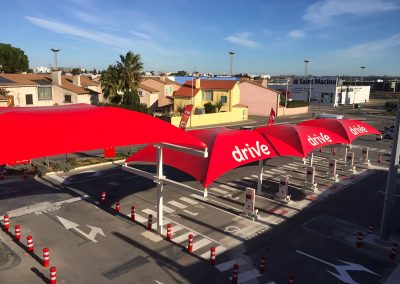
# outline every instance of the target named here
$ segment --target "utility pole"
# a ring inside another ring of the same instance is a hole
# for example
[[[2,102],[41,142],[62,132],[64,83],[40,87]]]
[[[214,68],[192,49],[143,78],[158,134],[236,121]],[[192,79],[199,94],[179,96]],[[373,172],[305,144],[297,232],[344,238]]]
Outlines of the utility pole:
[[[395,197],[397,182],[397,178],[399,163],[399,157],[400,143],[399,139],[400,109],[400,96],[398,96],[397,112],[395,124],[395,128],[392,147],[391,154],[389,169],[388,175],[386,183],[386,188],[383,209],[380,232],[380,238],[385,241],[389,240],[390,234],[393,227]]]
[[[227,53],[230,55],[230,74],[232,77],[233,73],[233,54],[234,56],[235,52],[231,51]]]
[[[308,66],[309,60],[304,60],[305,66],[305,71],[304,76],[307,76]]]

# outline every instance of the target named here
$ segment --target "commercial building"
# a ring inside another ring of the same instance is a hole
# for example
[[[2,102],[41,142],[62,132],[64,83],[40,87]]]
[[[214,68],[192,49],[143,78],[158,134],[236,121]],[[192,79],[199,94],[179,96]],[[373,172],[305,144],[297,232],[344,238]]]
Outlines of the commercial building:
[[[300,100],[312,102],[315,101],[327,105],[331,105],[334,107],[341,105],[352,104],[361,104],[366,102],[369,100],[370,90],[370,86],[353,86],[350,84],[343,84],[343,81],[337,77],[327,76],[319,77],[310,76],[306,77],[297,77],[293,78],[293,81],[289,88],[291,92],[291,99],[296,100]]]

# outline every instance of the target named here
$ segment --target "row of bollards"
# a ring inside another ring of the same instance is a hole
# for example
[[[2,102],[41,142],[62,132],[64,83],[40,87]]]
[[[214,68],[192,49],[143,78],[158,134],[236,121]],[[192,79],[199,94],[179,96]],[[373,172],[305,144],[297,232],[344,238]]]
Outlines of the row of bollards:
[[[5,177],[5,170],[2,170],[0,173],[0,181],[4,181]],[[23,175],[23,179],[27,180],[28,176],[27,169],[24,169]]]
[[[50,263],[50,252],[48,248],[44,248],[43,251],[42,266],[46,268],[49,267]],[[34,253],[34,243],[32,235],[28,235],[27,238],[27,243],[26,250],[29,254],[33,255]],[[15,227],[14,241],[19,244],[20,243],[21,235],[21,226],[17,224]],[[56,284],[56,267],[51,267],[50,270],[50,284]],[[4,215],[3,220],[3,230],[8,233],[9,233],[9,217],[8,215]]]
[[[232,268],[232,273],[231,284],[236,284],[238,283],[239,273],[239,264],[234,264]],[[265,274],[265,257],[263,256],[260,257],[259,273],[261,274]],[[295,278],[293,274],[290,274],[288,278],[288,284],[294,284],[295,282]]]

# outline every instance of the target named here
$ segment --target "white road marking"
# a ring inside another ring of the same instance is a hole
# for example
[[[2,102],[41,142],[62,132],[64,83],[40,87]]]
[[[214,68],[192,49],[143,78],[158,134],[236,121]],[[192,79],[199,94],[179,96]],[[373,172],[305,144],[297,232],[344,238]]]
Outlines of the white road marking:
[[[287,171],[281,171],[283,170],[273,168],[272,170],[271,168],[271,171],[283,174],[287,173]]]
[[[232,191],[236,191],[239,189],[229,186],[230,185],[221,184],[220,187],[221,187],[228,190]]]
[[[238,259],[235,259],[219,264],[215,266],[219,271],[223,272],[233,268],[233,265],[236,264],[241,265],[246,264],[246,261],[241,258],[236,258]]]
[[[54,203],[55,206],[59,206],[63,204],[67,204],[71,203],[76,202],[89,197],[88,195],[83,195],[85,196],[77,197],[61,201]]]
[[[75,230],[75,231],[91,241],[97,243],[97,240],[95,239],[97,235],[98,234],[103,235],[101,236],[105,237],[105,235],[102,229],[100,228],[88,225],[85,225],[90,228],[90,232],[87,234],[80,229],[78,229],[79,225],[79,224],[73,222],[58,216],[57,217],[62,225],[68,230],[71,229]]]
[[[64,178],[60,177],[56,175],[48,175],[48,177],[52,178],[52,179],[57,181],[62,184],[68,184],[71,183]]]
[[[218,188],[213,187],[208,190],[212,190],[225,195],[226,194],[228,194],[228,192]]]
[[[173,223],[172,228],[172,235],[173,235],[177,232],[181,231],[181,230],[185,228],[181,227],[183,226],[175,225]],[[165,234],[166,236],[167,232],[165,229]],[[164,226],[167,227],[167,225]]]
[[[171,213],[175,212],[175,210],[171,208],[166,206],[167,205],[163,205],[163,211],[167,213]]]
[[[198,201],[185,197],[182,197],[178,198],[182,201],[183,201],[192,205],[195,205],[199,203]]]
[[[199,213],[192,212],[188,210],[185,209],[182,211],[193,216],[197,216],[198,214]]]
[[[143,212],[149,215],[152,214],[154,218],[155,217],[156,219],[157,215],[157,212],[154,211],[148,208],[141,210]]]
[[[299,168],[291,166],[287,165],[285,165],[282,167],[292,170],[296,170]]]
[[[196,235],[192,232],[188,232],[186,233],[185,233],[174,238],[172,238],[172,242],[179,244],[185,241],[185,239],[187,243],[188,241],[188,237],[191,233],[194,237]]]
[[[238,283],[242,283],[258,277],[261,276],[259,272],[259,270],[252,268],[254,269],[244,272],[240,272],[238,276]]]
[[[211,240],[205,239],[204,238],[198,241],[193,243],[193,251],[195,251],[202,248],[203,247],[213,242],[209,241]]]
[[[188,207],[187,206],[183,204],[173,200],[166,202],[169,203],[171,205],[176,207],[180,209],[184,209]]]
[[[223,246],[217,246],[215,252],[216,250],[216,255],[218,258],[218,254],[219,255],[228,250],[229,249]],[[210,257],[211,252],[209,251],[204,253],[203,254],[199,256],[202,257],[202,258],[207,260],[211,258]],[[211,251],[211,248],[210,249]]]
[[[145,218],[140,215],[139,215],[135,213],[135,220],[140,223],[144,223],[148,221],[149,220]],[[131,214],[126,215],[130,217],[131,217]]]

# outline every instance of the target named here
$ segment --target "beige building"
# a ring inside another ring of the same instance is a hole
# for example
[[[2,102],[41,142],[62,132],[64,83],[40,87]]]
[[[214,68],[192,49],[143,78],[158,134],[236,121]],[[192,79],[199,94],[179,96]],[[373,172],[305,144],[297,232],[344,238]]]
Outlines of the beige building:
[[[79,103],[94,104],[104,101],[102,94],[101,87],[99,83],[92,80],[88,77],[78,75],[72,76],[62,76],[60,71],[55,71],[50,74],[0,74],[0,87],[8,91],[7,95],[7,106],[47,106],[73,104]]]
[[[161,77],[144,77],[141,83],[142,86],[147,86],[158,91],[157,109],[162,110],[173,110],[173,94],[182,86],[176,82],[169,79],[164,76]]]
[[[0,107],[6,107],[7,105],[7,97],[2,95],[0,95]]]
[[[146,85],[142,83],[139,84],[138,92],[140,99],[140,103],[145,104],[147,105],[148,109],[152,110],[153,111],[157,109],[158,108],[159,92],[159,91]]]

